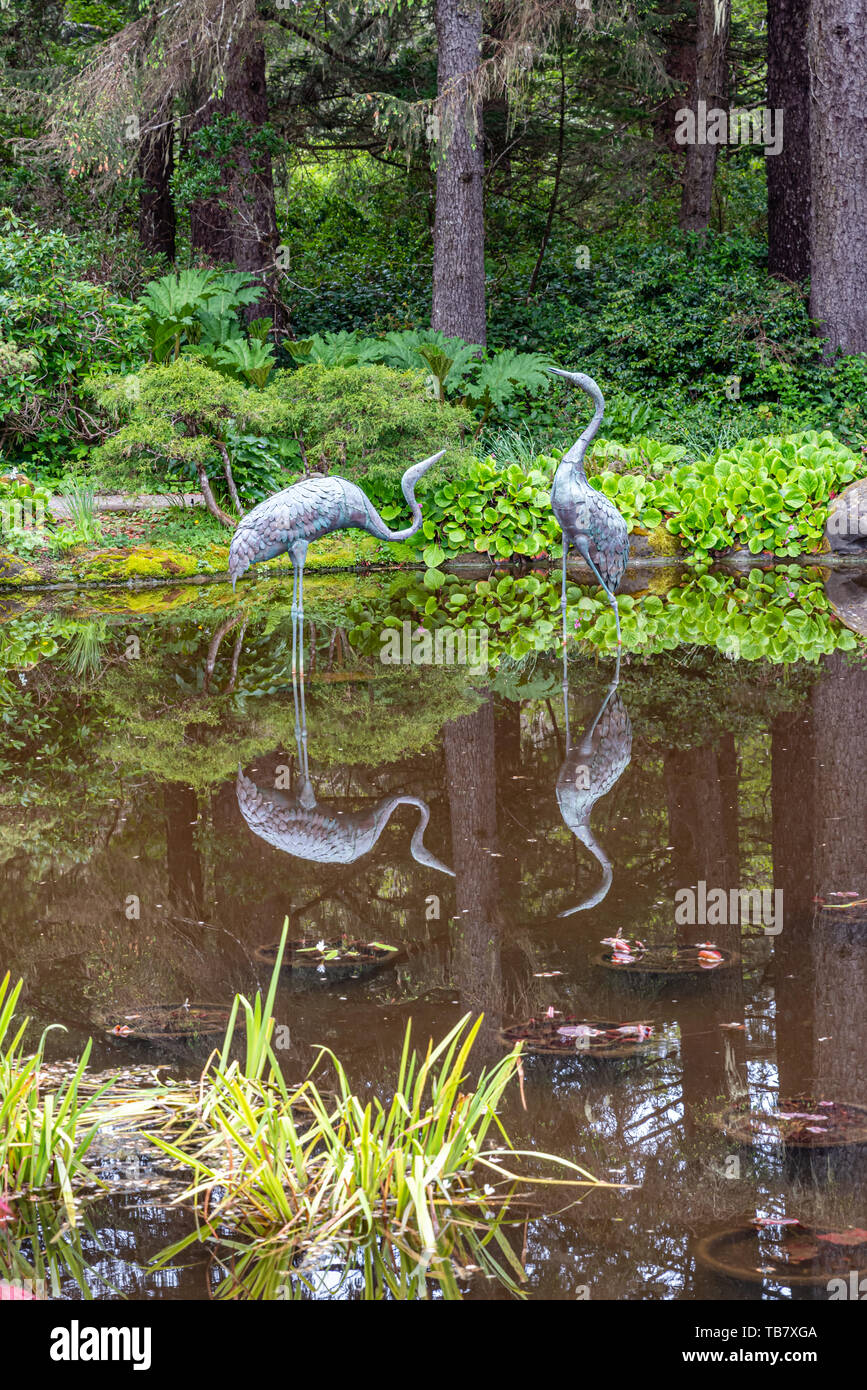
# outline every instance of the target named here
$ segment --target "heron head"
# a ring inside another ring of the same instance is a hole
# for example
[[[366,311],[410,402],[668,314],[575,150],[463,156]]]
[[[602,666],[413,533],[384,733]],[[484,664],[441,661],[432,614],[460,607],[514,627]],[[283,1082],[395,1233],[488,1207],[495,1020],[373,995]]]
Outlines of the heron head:
[[[546,370],[550,373],[562,378],[579,387],[589,394],[593,395],[599,390],[592,378],[583,373],[564,370],[549,365]]]

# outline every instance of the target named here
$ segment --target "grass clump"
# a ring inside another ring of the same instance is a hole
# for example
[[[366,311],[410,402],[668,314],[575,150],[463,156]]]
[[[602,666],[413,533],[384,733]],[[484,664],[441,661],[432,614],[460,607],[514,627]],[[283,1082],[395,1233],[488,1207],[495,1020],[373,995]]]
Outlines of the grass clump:
[[[519,1046],[479,1076],[474,1088],[467,1086],[468,1060],[482,1020],[463,1019],[437,1044],[429,1043],[423,1054],[413,1048],[409,1024],[391,1099],[363,1101],[354,1093],[342,1064],[329,1049],[322,1047],[303,1084],[288,1089],[271,1046],[273,996],[287,929],[285,925],[267,1003],[237,996],[221,1053],[202,1079],[189,1128],[177,1138],[151,1137],[169,1156],[193,1169],[193,1179],[178,1201],[194,1202],[203,1226],[163,1255],[164,1262],[203,1237],[218,1239],[219,1229],[232,1222],[247,1240],[233,1246],[255,1262],[285,1252],[342,1245],[357,1258],[362,1247],[365,1277],[387,1276],[383,1242],[397,1258],[397,1287],[406,1288],[410,1270],[435,1268],[442,1282],[450,1251],[465,1251],[468,1234],[494,1236],[518,1182],[565,1181],[520,1175],[505,1165],[522,1152],[514,1149],[497,1113],[502,1097],[521,1065]],[[597,1181],[580,1167],[533,1151],[535,1162],[555,1162],[571,1171],[567,1186],[592,1187]],[[246,1026],[246,1061],[228,1061],[240,1005]],[[333,1069],[335,1089],[323,1090],[315,1075],[326,1059]]]

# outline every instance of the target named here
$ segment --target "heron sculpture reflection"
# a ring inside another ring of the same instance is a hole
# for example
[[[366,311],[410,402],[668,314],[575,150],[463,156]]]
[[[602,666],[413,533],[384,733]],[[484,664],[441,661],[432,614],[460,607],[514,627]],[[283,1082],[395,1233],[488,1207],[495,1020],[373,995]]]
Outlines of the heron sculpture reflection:
[[[614,678],[593,720],[579,741],[572,745],[568,706],[568,670],[564,651],[564,676],[563,683],[566,751],[556,785],[556,796],[563,821],[596,859],[602,870],[602,881],[594,893],[579,904],[558,914],[562,917],[593,908],[603,901],[611,886],[613,875],[612,864],[593,832],[590,822],[591,815],[598,801],[610,792],[625,770],[631,759],[632,736],[631,723],[624,704],[618,693],[619,677],[619,655]]]
[[[355,813],[343,813],[326,802],[318,802],[310,776],[308,760],[306,713],[303,672],[299,678],[293,670],[293,690],[296,717],[295,730],[300,786],[295,794],[287,795],[280,789],[262,789],[239,768],[236,785],[237,800],[243,818],[254,834],[282,852],[304,860],[330,864],[353,864],[373,849],[395,809],[403,804],[413,806],[421,813],[409,847],[414,858],[420,865],[454,877],[453,871],[425,847],[423,837],[430,818],[429,806],[421,797],[397,792],[383,797],[367,810]]]

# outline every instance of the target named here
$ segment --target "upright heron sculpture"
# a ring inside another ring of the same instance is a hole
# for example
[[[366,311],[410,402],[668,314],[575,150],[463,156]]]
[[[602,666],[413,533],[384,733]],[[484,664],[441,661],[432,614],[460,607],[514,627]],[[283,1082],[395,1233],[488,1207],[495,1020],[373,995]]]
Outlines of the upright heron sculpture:
[[[608,893],[614,875],[611,862],[595,837],[590,824],[591,814],[597,802],[611,790],[631,760],[632,732],[628,713],[617,692],[619,681],[619,655],[615,676],[595,717],[580,740],[573,746],[571,740],[568,707],[568,681],[565,652],[563,685],[566,740],[566,753],[557,780],[556,795],[563,821],[599,863],[603,877],[599,888],[584,901],[557,914],[562,918],[597,906]]]
[[[591,487],[587,479],[584,464],[585,454],[604,416],[604,399],[596,381],[583,373],[547,368],[554,374],[578,386],[590,396],[595,406],[594,417],[574,445],[563,457],[555,475],[551,496],[552,508],[563,535],[562,584],[561,603],[564,647],[566,640],[566,575],[569,546],[574,544],[598,579],[614,610],[619,651],[621,638],[616,592],[628,563],[629,549],[627,524],[614,505],[600,492]]]
[[[234,588],[238,578],[251,566],[289,552],[293,566],[293,617],[303,617],[303,574],[307,551],[311,542],[336,530],[358,528],[388,542],[406,541],[414,536],[422,525],[423,515],[413,491],[419,478],[447,452],[443,450],[406,470],[401,480],[402,493],[409,506],[413,520],[408,528],[398,531],[391,531],[358,484],[336,476],[313,476],[305,478],[259,503],[241,519],[230,542],[229,573]]]

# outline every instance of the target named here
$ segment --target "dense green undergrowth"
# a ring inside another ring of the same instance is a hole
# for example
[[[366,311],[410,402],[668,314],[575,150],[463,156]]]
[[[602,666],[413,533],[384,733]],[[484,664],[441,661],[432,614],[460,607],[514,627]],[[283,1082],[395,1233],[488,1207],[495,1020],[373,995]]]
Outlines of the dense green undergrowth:
[[[662,526],[676,540],[672,548],[703,557],[734,547],[746,547],[753,555],[765,550],[783,558],[816,551],[821,545],[830,499],[856,476],[863,465],[857,455],[827,432],[809,431],[799,435],[752,440],[653,475],[652,470],[616,471],[608,465],[591,477],[591,483],[614,503],[633,532],[639,527],[651,532]],[[550,485],[558,460],[542,457],[529,469],[514,463],[502,469],[491,459],[474,461],[461,478],[434,489],[425,506],[423,560],[433,568],[460,551],[475,550],[499,558],[560,553],[560,530],[550,506]],[[382,513],[388,520],[401,514],[398,504],[388,503]],[[611,444],[605,451],[605,465],[617,451]],[[634,466],[625,448],[625,467]]]

